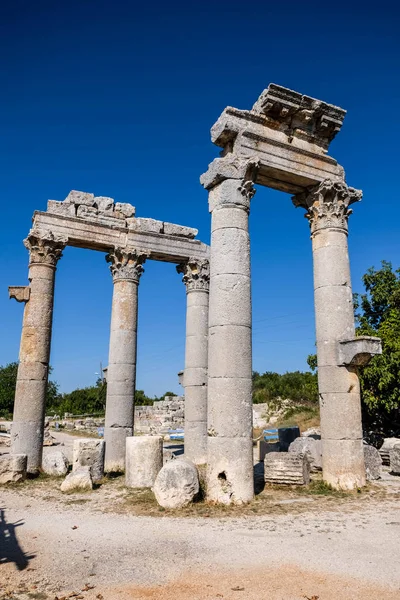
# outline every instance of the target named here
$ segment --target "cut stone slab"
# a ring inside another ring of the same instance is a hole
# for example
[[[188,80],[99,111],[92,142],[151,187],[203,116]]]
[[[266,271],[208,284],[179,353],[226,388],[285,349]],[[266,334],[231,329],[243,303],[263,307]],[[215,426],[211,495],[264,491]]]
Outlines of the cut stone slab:
[[[53,451],[55,452],[48,453],[43,456],[42,463],[42,469],[45,474],[53,476],[65,476],[68,471],[69,463],[67,459],[64,454],[60,451]]]
[[[389,452],[390,458],[390,465],[391,473],[396,475],[400,475],[400,442],[399,442],[392,447]]]
[[[71,190],[67,197],[65,198],[64,202],[69,203],[73,203],[77,205],[81,205],[92,206],[94,201],[94,194],[90,193],[83,192],[81,191]]]
[[[61,492],[69,492],[78,491],[93,490],[93,483],[91,475],[89,466],[81,466],[67,475],[67,476],[60,486]]]
[[[380,455],[382,459],[383,465],[389,466],[390,464],[390,455],[389,455],[391,448],[393,448],[396,444],[400,443],[400,438],[397,438],[393,437],[391,438],[385,438],[383,444],[379,450]]]
[[[6,454],[4,455],[0,455],[0,484],[11,483],[22,481],[26,478],[27,470],[27,455],[23,454]]]
[[[157,476],[163,465],[163,440],[162,436],[134,436],[126,438],[125,482],[127,487],[140,488],[151,488],[154,484]]]
[[[153,491],[157,501],[162,507],[171,509],[184,507],[191,503],[199,492],[199,478],[196,466],[188,460],[179,458],[171,461],[164,465],[159,472],[154,484]]]
[[[164,226],[163,228],[164,234],[190,238],[190,239],[194,239],[198,233],[197,229],[179,225],[166,222],[164,222]]]
[[[73,472],[81,467],[86,466],[90,467],[91,477],[95,483],[101,480],[104,475],[104,467],[105,445],[104,440],[94,439],[79,439],[74,440],[73,451]]]
[[[363,445],[366,474],[366,477],[368,481],[376,480],[381,478],[382,466],[382,459],[378,450],[374,447],[370,445]]]
[[[135,208],[132,204],[128,203],[124,203],[118,202],[115,205],[114,211],[117,215],[117,216],[121,215],[121,217],[126,218],[134,217],[135,215]]]
[[[274,484],[293,485],[307,485],[310,481],[310,467],[309,462],[305,454],[292,452],[284,453],[270,453],[265,456],[264,463],[264,478],[266,483]]]
[[[289,447],[288,452],[291,453],[300,453],[305,454],[310,464],[310,470],[313,472],[322,470],[322,444],[321,440],[317,440],[312,437],[299,437],[292,442]]]

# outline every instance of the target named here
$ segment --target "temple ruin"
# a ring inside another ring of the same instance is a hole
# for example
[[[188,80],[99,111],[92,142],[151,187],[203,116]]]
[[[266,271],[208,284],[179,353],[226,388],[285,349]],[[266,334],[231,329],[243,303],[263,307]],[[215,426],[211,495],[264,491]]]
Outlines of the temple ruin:
[[[183,384],[185,391],[185,456],[198,464],[207,462],[207,496],[210,501],[225,503],[245,503],[253,499],[251,301],[250,250],[248,219],[256,184],[292,194],[294,206],[303,208],[311,229],[313,255],[318,374],[323,450],[323,479],[337,489],[352,489],[365,485],[358,368],[381,350],[379,338],[356,337],[347,241],[350,206],[361,200],[362,192],[347,185],[343,168],[327,153],[331,142],[341,128],[346,111],[337,107],[273,84],[269,85],[249,111],[227,107],[210,131],[213,143],[222,148],[221,157],[214,160],[200,179],[208,194],[212,219],[210,248],[196,239],[197,230],[151,219],[137,218],[133,206],[83,192],[71,192],[63,202],[49,201],[47,212],[35,212],[32,229],[24,243],[30,253],[29,286],[10,288],[10,295],[25,304],[12,434],[12,452],[28,455],[28,470],[34,474],[41,466],[44,408],[50,350],[55,269],[64,247],[69,245],[106,252],[114,282],[109,357],[105,431],[106,452],[105,465],[107,471],[124,469],[126,438],[133,433],[133,399],[135,387],[138,286],[146,259],[175,263],[187,288],[186,346]]]

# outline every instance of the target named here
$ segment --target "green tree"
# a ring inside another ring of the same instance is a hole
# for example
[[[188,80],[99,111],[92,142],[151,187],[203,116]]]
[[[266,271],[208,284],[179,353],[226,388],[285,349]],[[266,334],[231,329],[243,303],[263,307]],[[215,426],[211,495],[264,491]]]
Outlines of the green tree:
[[[253,373],[253,402],[256,403],[270,402],[279,399],[289,399],[296,403],[304,405],[307,404],[316,404],[318,401],[317,378],[316,374],[309,372],[305,372],[296,371],[282,374],[271,372],[267,372],[263,374],[256,372]]]

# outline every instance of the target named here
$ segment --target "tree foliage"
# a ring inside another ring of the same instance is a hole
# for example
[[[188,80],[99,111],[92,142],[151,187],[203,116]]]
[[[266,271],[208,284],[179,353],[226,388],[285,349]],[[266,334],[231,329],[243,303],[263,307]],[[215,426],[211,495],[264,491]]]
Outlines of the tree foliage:
[[[318,400],[317,377],[315,373],[295,371],[296,372],[288,372],[284,374],[280,374],[273,372],[267,372],[260,374],[257,372],[253,372],[253,403],[268,403],[277,399],[289,399],[298,404],[316,404]]]

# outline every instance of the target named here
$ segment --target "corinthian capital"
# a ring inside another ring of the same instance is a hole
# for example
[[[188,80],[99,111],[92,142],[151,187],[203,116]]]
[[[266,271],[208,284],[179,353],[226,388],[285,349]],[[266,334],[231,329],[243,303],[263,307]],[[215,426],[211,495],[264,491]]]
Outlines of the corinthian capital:
[[[186,285],[187,292],[190,292],[194,290],[202,290],[208,292],[209,290],[209,281],[210,277],[209,272],[209,261],[206,259],[197,259],[191,258],[185,263],[181,264],[176,267],[178,272],[183,274],[182,282]]]
[[[348,225],[348,218],[352,211],[349,207],[352,204],[361,200],[362,196],[362,191],[348,186],[343,182],[339,181],[334,181],[327,179],[308,191],[293,197],[292,200],[296,207],[300,206],[306,209],[305,217],[309,220],[312,233],[328,228],[339,229],[347,231]]]
[[[140,276],[144,271],[143,265],[149,255],[149,252],[132,248],[124,248],[116,247],[106,255],[106,261],[110,263],[110,270],[112,274],[114,282],[120,280],[131,280],[139,283]]]
[[[23,242],[25,246],[29,251],[30,255],[30,265],[35,264],[45,264],[55,268],[58,261],[62,257],[62,252],[68,241],[66,237],[55,235],[50,231],[46,231],[37,229],[32,229],[25,240]]]

